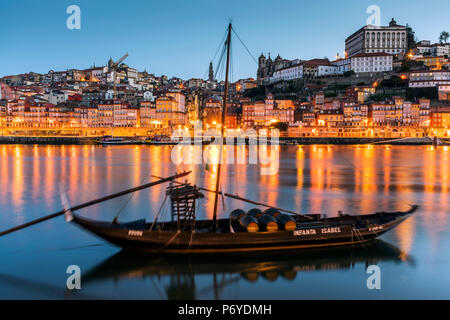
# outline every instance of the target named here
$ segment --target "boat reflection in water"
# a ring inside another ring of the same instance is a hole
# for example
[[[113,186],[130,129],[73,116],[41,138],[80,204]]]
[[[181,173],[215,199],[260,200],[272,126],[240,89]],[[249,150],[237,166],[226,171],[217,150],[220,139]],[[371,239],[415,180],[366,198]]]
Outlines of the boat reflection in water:
[[[395,246],[381,240],[375,240],[363,246],[344,247],[329,249],[313,249],[300,252],[291,252],[264,254],[228,255],[219,255],[206,257],[202,256],[146,255],[122,250],[91,269],[82,278],[84,289],[102,282],[112,282],[128,281],[133,279],[140,280],[150,278],[155,285],[154,280],[162,282],[162,278],[169,278],[168,283],[165,287],[165,299],[192,299],[208,297],[221,298],[220,293],[226,286],[243,280],[250,284],[260,280],[272,282],[280,278],[290,281],[296,279],[299,273],[308,272],[353,269],[357,265],[362,264],[366,266],[387,262],[414,264],[413,258],[407,255]],[[202,276],[212,276],[212,286],[197,290],[195,279]]]

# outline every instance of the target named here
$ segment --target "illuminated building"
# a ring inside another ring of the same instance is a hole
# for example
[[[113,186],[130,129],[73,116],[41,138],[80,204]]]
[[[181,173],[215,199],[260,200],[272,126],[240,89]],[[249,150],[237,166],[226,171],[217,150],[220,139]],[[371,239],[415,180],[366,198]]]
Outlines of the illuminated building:
[[[140,126],[148,128],[155,127],[156,121],[155,123],[156,117],[156,103],[152,101],[142,101],[140,105]]]
[[[397,54],[403,52],[407,52],[408,47],[407,32],[407,26],[398,25],[396,21],[392,19],[388,26],[380,26],[368,25],[363,27],[347,38],[345,42],[345,50],[350,57],[358,54],[383,52],[391,54]]]
[[[449,60],[443,56],[435,56],[437,57],[431,56],[426,56],[415,59],[416,61],[420,61],[424,63],[424,65],[432,69],[433,70],[442,70],[442,66],[448,65],[449,61]]]
[[[436,128],[450,128],[450,111],[448,108],[444,111],[443,109],[442,111],[438,110],[431,113],[431,127]]]
[[[256,127],[267,127],[276,122],[284,122],[291,126],[294,122],[294,113],[293,102],[290,100],[286,101],[280,100],[273,100],[273,96],[270,93],[265,101],[257,101],[253,103],[243,103],[243,109],[242,120],[245,127],[255,128]]]
[[[389,72],[393,70],[393,55],[381,52],[374,53],[362,53],[355,55],[351,57],[351,69],[356,73],[370,73],[385,72]]]
[[[219,100],[211,98],[205,100],[204,104],[203,113],[203,122],[205,126],[213,126],[213,125],[221,122],[222,102]]]
[[[179,111],[179,104],[175,98],[170,96],[163,96],[156,99],[156,120],[160,122],[164,128],[167,128],[167,130],[170,130],[172,126],[181,125],[185,125],[186,121],[186,116],[185,112]]]
[[[375,94],[376,90],[376,86],[362,86],[358,87],[350,87],[346,89],[346,96],[352,100],[353,102],[357,102],[361,104],[365,103],[368,98],[374,94]]]
[[[414,71],[410,73],[410,77],[409,88],[416,88],[435,87],[439,85],[450,85],[450,70],[422,70],[420,71]]]
[[[318,117],[318,124],[321,125],[333,127],[339,127],[343,125],[344,121],[344,116],[341,111],[337,110],[323,110],[319,112]]]
[[[369,109],[367,105],[351,104],[344,104],[343,109],[344,125],[347,126],[352,127],[356,127],[367,126],[368,121]]]
[[[444,101],[450,101],[450,84],[448,85],[440,85],[438,86],[438,90],[439,100]]]

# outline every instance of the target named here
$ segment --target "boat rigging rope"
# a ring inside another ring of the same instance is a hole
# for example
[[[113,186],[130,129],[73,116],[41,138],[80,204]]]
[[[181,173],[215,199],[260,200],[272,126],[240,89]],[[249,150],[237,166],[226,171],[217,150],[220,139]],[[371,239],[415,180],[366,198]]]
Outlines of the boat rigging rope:
[[[358,240],[363,246],[364,247],[366,247],[364,243],[366,240],[365,241],[362,235],[359,230],[354,227],[352,229],[352,240],[353,238],[353,231],[354,231],[356,236]]]
[[[233,32],[241,43],[246,50],[247,52],[255,63],[256,63],[257,66],[258,64],[258,63],[256,59],[252,54],[241,38],[239,36],[235,30],[233,26],[232,30]]]
[[[129,197],[127,200],[119,210],[117,214],[115,216],[113,220],[113,224],[117,224],[118,222],[118,218],[119,216],[131,200],[136,192],[133,192]],[[141,184],[143,184],[147,178],[151,177],[152,170],[153,169],[149,168],[148,172],[144,177],[141,182]]]
[[[214,75],[214,79],[217,80],[218,80],[218,76],[220,72],[221,75],[223,70],[224,64],[224,59],[226,51],[226,41],[225,44],[223,46],[221,54],[219,58],[219,59]]]
[[[224,33],[224,35],[221,40],[212,59],[211,61],[213,64],[215,60],[218,53],[221,48],[223,48],[223,44],[227,36],[228,31],[226,30]],[[209,68],[205,71],[204,78],[206,78],[207,77],[209,72]]]
[[[164,207],[164,205],[167,199],[167,193],[162,204],[156,216],[155,217],[153,222],[149,230],[150,231],[152,231],[153,228],[156,223],[161,212]]]
[[[191,248],[191,246],[193,238],[195,231],[195,220],[194,218],[194,223],[193,227],[191,231],[191,234],[189,242],[188,249],[189,251]]]

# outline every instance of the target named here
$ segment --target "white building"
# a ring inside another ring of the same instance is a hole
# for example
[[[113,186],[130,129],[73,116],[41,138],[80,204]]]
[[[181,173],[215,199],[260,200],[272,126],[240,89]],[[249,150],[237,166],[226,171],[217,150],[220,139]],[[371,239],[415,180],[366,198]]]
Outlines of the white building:
[[[431,44],[431,41],[427,40],[422,40],[416,44],[416,48],[415,48],[414,52],[416,56],[431,56],[435,57],[446,56],[450,56],[450,44],[443,44],[439,43]]]
[[[270,79],[270,82],[273,83],[280,81],[287,81],[299,79],[303,78],[303,64],[297,64],[292,66],[288,67],[275,71]]]
[[[105,94],[105,99],[108,100],[112,100],[114,97],[114,90],[110,89],[108,89]]]
[[[326,76],[337,75],[339,70],[340,69],[336,66],[330,63],[326,63],[320,64],[320,62],[317,66],[317,76],[322,77],[322,76]]]
[[[270,79],[270,83],[273,83],[281,81],[290,81],[304,78],[305,76],[316,77],[320,77],[331,76],[339,74],[339,67],[331,63],[326,59],[313,59],[308,61],[304,61],[287,67],[282,68],[274,72]],[[305,75],[305,69],[310,73]],[[310,74],[312,69],[314,75]]]
[[[431,55],[435,57],[448,56],[450,55],[450,44],[443,44],[437,43],[431,46]]]
[[[410,73],[410,77],[409,86],[411,88],[426,88],[439,86],[446,85],[450,85],[450,70],[424,70],[422,71],[414,71]]]
[[[416,44],[415,54],[418,55],[431,55],[432,49],[431,41],[427,40],[422,40]]]
[[[43,98],[46,100],[51,104],[57,105],[58,104],[67,101],[68,99],[69,94],[66,92],[61,91],[57,90],[58,91],[53,91],[49,93],[43,95]]]
[[[107,71],[107,67],[95,67],[88,69],[84,70],[84,71],[86,74],[91,80],[96,79],[100,81],[103,80]]]
[[[349,37],[347,38],[345,43],[347,56],[351,56],[362,53],[369,53],[384,52],[392,54],[397,54],[402,52],[406,53],[408,49],[407,32],[407,27],[405,26],[398,25],[396,21],[392,19],[388,26],[378,26],[368,25],[360,29]]]
[[[176,105],[172,108],[172,112],[180,112],[184,113],[186,111],[185,108],[185,97],[181,92],[175,91],[174,92],[170,92],[166,93],[166,96],[173,98],[176,102]]]
[[[337,67],[337,73],[339,74],[343,74],[346,72],[351,71],[351,60],[350,58],[346,58],[344,59],[340,59],[330,62]]]
[[[389,72],[393,70],[393,55],[385,53],[378,52],[380,53],[368,53],[358,54],[351,57],[351,69],[356,73],[368,73],[385,72]]]
[[[145,91],[143,94],[143,99],[147,101],[155,101],[155,98],[152,92],[150,91]]]

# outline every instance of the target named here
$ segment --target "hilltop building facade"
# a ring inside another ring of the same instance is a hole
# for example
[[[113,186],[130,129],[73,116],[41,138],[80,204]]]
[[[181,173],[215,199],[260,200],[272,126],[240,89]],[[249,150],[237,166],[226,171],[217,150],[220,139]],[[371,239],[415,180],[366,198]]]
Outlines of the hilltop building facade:
[[[350,57],[358,54],[383,52],[393,54],[406,53],[408,50],[408,27],[400,25],[393,19],[388,26],[378,26],[368,25],[363,27],[347,38],[345,42],[346,54]]]

